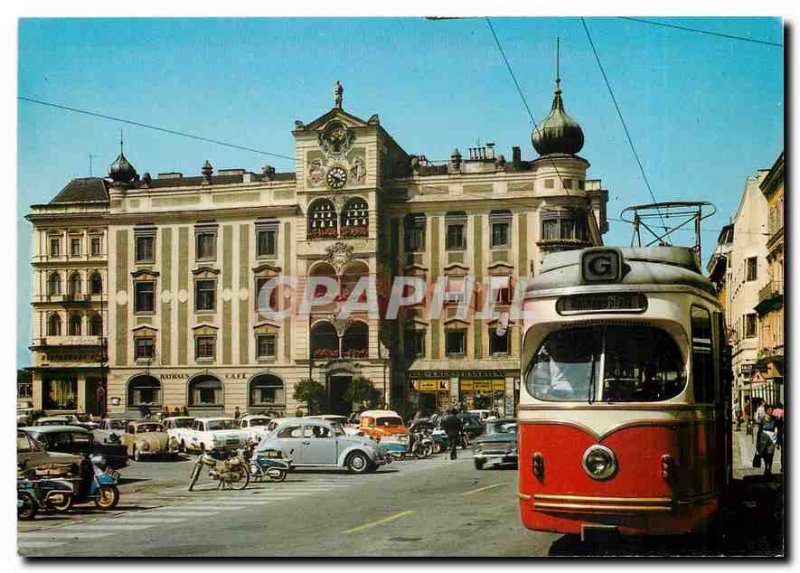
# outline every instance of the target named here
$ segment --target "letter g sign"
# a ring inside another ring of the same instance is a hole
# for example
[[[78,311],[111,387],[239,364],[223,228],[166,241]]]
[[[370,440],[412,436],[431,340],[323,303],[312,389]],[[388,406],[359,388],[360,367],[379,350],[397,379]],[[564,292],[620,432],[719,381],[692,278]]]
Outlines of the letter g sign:
[[[582,279],[587,283],[601,283],[616,282],[621,279],[622,259],[620,251],[616,249],[600,248],[596,249],[588,249],[583,252],[581,259]]]

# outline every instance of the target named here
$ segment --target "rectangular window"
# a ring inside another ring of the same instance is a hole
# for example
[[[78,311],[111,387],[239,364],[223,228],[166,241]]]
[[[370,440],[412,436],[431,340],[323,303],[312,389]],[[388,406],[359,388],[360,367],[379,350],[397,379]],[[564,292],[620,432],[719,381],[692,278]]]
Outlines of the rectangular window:
[[[553,189],[554,187],[554,180],[552,179],[545,179],[544,183],[544,187],[547,189]]]
[[[489,349],[490,355],[507,355],[509,351],[509,338],[507,329],[502,335],[498,335],[497,330],[490,328],[489,335]]]
[[[195,359],[212,359],[215,357],[216,337],[212,335],[205,335],[195,337]]]
[[[215,311],[216,279],[198,279],[195,284],[195,309],[197,312],[210,311]]]
[[[446,304],[463,304],[466,300],[466,285],[464,277],[447,277],[446,280],[444,302]]]
[[[216,241],[217,235],[215,230],[196,231],[196,256],[197,260],[216,260]]]
[[[541,240],[545,241],[572,240],[588,241],[588,224],[586,212],[564,209],[562,210],[549,210],[542,212],[541,221]]]
[[[745,338],[753,338],[757,336],[757,313],[750,313],[745,315],[744,319],[745,329]]]
[[[154,337],[149,337],[140,336],[135,338],[135,359],[145,359],[149,360],[154,358]]]
[[[257,231],[257,257],[264,257],[275,256],[277,252],[277,229],[261,229]]]
[[[506,222],[492,223],[491,244],[492,247],[508,247],[508,236],[509,224]]]
[[[572,189],[573,187],[573,182],[571,178],[567,178],[563,179],[563,185],[564,189]]]
[[[703,403],[713,403],[715,399],[715,381],[713,365],[712,328],[710,312],[697,306],[692,306],[691,311],[692,359],[692,372],[695,401]]]
[[[757,257],[750,257],[746,259],[746,281],[753,281],[757,280],[758,276],[758,261]]]
[[[463,357],[465,353],[466,343],[466,331],[460,330],[446,331],[446,352],[448,356],[457,357]]]
[[[70,257],[77,257],[81,256],[81,239],[77,237],[71,237],[70,240]]]
[[[407,330],[404,338],[405,346],[405,357],[410,359],[417,358],[423,358],[425,354],[425,331]]]
[[[135,295],[134,308],[134,313],[150,313],[154,312],[155,292],[155,283],[152,281],[137,281],[134,286]]]
[[[100,256],[102,248],[101,243],[101,237],[91,237],[91,256]]]
[[[257,351],[257,357],[260,358],[274,359],[276,356],[276,335],[272,334],[264,334],[260,335],[257,335],[256,341]]]
[[[409,252],[421,251],[425,249],[425,236],[426,220],[424,215],[414,214],[406,215],[405,224],[405,250]]]
[[[42,393],[43,405],[45,409],[70,410],[77,409],[78,385],[77,378],[65,377],[67,378],[49,379],[44,379],[42,387]]]
[[[269,282],[274,278],[266,277],[257,277],[255,280],[256,295],[255,299],[256,303],[256,310],[263,311],[278,311],[278,295],[280,291],[280,285],[271,285],[267,286]],[[318,285],[317,290],[324,289],[324,285]],[[318,296],[322,296],[323,293]]]
[[[148,262],[153,262],[154,260],[155,236],[148,235],[146,236],[136,236],[135,241],[135,259],[137,263]]]
[[[464,233],[464,224],[447,224],[446,249],[461,249],[465,248]]]
[[[60,250],[61,243],[60,238],[50,238],[50,249],[49,253],[51,257],[61,257],[61,248]]]
[[[509,276],[493,276],[490,280],[495,304],[511,304],[512,294],[510,278]]]

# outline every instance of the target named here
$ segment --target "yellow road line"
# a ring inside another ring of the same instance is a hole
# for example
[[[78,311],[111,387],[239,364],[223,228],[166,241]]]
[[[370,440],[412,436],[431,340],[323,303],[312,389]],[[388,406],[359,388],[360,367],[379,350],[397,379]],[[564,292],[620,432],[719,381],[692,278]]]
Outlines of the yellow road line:
[[[407,510],[387,517],[385,518],[356,527],[346,530],[342,533],[351,533],[359,531],[379,525],[395,520],[399,518],[413,513],[413,510]]]
[[[500,486],[504,484],[498,483],[496,484],[495,484],[483,487],[463,493],[462,495],[466,496],[490,489]]]

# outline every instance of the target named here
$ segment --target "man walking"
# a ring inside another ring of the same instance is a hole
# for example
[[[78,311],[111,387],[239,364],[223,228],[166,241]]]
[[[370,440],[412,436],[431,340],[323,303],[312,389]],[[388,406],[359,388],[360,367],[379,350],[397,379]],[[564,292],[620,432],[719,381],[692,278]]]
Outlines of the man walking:
[[[462,429],[462,425],[461,421],[456,414],[457,413],[455,409],[451,409],[448,416],[445,417],[442,422],[442,427],[449,439],[450,457],[451,461],[457,459],[457,448],[459,441],[459,437]]]

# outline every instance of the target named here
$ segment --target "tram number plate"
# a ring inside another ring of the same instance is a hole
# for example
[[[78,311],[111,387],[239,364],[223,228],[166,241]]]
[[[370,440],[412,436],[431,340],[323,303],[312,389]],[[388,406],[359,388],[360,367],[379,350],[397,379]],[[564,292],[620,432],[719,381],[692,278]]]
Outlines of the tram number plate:
[[[644,312],[647,308],[647,299],[645,295],[640,293],[598,293],[594,294],[570,295],[559,298],[556,304],[557,312],[562,315],[571,314],[609,312]]]

